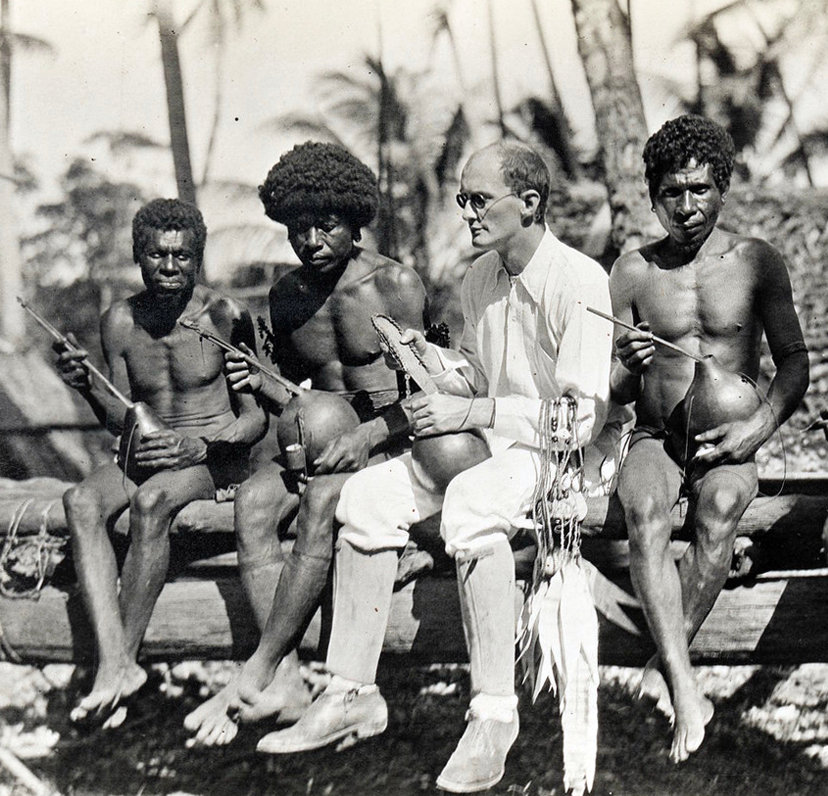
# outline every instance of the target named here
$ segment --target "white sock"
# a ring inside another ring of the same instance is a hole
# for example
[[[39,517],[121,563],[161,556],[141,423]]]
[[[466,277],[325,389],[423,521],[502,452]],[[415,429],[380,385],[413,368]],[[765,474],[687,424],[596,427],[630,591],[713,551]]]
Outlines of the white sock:
[[[495,720],[505,722],[512,722],[518,703],[517,695],[492,695],[480,693],[472,698],[469,708],[478,717],[485,720]]]
[[[326,688],[326,693],[344,693],[350,691],[365,689],[369,689],[373,684],[368,684],[353,680],[348,679],[334,673],[330,682]]]

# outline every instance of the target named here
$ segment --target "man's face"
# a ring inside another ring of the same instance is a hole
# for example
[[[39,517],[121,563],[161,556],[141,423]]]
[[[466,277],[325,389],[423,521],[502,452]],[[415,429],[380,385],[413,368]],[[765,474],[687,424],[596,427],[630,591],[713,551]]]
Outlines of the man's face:
[[[700,247],[713,230],[717,222],[724,199],[715,182],[710,164],[698,165],[694,158],[687,166],[664,176],[652,202],[659,220],[673,242],[684,248]]]
[[[521,211],[524,202],[505,184],[500,168],[500,159],[495,150],[485,150],[471,157],[462,172],[458,202],[464,202],[462,217],[469,226],[473,247],[483,250],[500,249],[523,230]]]
[[[294,251],[304,265],[322,273],[334,270],[348,259],[353,249],[353,232],[350,224],[336,214],[331,213],[315,219],[307,226],[301,224],[288,226],[288,239]]]
[[[149,292],[162,300],[175,299],[190,295],[195,285],[200,266],[194,247],[195,233],[191,230],[166,230],[154,229],[139,259],[143,280]]]

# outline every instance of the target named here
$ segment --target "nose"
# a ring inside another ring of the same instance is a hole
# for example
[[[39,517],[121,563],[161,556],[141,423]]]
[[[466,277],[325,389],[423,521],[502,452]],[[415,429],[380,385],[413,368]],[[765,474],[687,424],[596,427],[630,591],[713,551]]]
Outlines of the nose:
[[[679,205],[679,211],[685,215],[691,215],[694,211],[695,205],[692,193],[689,190],[682,193]]]
[[[464,221],[468,222],[478,217],[474,210],[472,206],[472,202],[468,199],[463,207],[461,215]]]
[[[172,273],[177,272],[177,262],[175,258],[172,253],[169,253],[164,256],[161,261],[161,271],[168,273]]]
[[[319,247],[319,235],[317,230],[315,226],[311,226],[306,232],[305,241],[305,246],[308,248],[315,249]]]

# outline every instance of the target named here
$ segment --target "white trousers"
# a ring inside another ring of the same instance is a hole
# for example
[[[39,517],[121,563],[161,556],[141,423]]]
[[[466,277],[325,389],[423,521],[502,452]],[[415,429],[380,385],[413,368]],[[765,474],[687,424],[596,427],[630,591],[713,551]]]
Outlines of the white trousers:
[[[367,468],[354,474],[346,483],[341,493],[336,513],[337,519],[343,526],[339,536],[358,550],[367,552],[405,547],[410,526],[442,510],[441,533],[449,556],[472,555],[490,546],[499,538],[511,538],[516,525],[530,508],[539,470],[539,452],[535,449],[516,444],[454,477],[444,495],[429,491],[413,472],[410,453]]]

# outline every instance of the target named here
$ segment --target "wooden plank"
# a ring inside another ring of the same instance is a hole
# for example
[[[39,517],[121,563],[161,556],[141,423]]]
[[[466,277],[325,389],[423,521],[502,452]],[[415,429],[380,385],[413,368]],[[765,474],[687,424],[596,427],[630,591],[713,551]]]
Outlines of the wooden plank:
[[[828,662],[828,576],[778,577],[768,572],[756,583],[724,590],[693,644],[692,653],[696,662],[761,663]],[[166,584],[153,615],[141,653],[144,660],[176,660],[186,658],[243,658],[251,652],[257,635],[236,576],[210,579],[180,580]],[[394,594],[384,652],[443,662],[466,659],[455,579],[448,577],[426,577],[409,584]],[[90,658],[90,633],[78,595],[47,587],[38,601],[0,599],[0,615],[5,639],[24,659],[36,661],[70,661]],[[652,651],[647,635],[635,636],[601,619],[600,660],[606,664],[641,665]],[[315,655],[322,621],[318,612],[301,646],[306,654]],[[643,628],[641,612],[630,610],[629,615]],[[629,582],[622,576],[615,579],[629,591]]]

